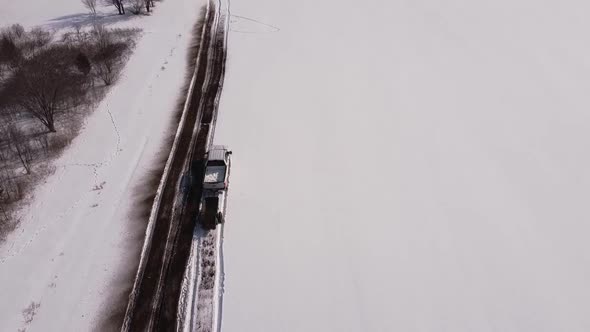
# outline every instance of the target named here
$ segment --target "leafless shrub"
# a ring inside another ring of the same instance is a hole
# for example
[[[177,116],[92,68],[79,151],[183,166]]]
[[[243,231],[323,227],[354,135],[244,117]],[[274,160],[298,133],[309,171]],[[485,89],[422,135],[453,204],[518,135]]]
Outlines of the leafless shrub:
[[[129,34],[134,32],[117,29],[110,30],[99,24],[93,26],[92,34],[95,46],[92,51],[93,54],[91,60],[93,64],[95,75],[107,86],[112,84],[116,79],[120,70],[125,62],[127,52],[132,44],[132,38]]]
[[[0,175],[2,187],[1,203],[0,206],[3,206],[3,211],[8,214],[8,204],[17,201],[22,198],[23,194],[22,189],[23,185],[17,181],[15,177],[8,172],[9,171],[4,170]]]
[[[130,0],[131,10],[131,11],[134,15],[138,15],[142,13],[145,4],[145,0]]]
[[[141,32],[141,30],[136,28],[128,29],[114,28],[109,30],[112,34],[113,35],[115,40],[118,41],[126,43],[131,49],[135,44],[135,39],[137,35]]]
[[[15,73],[13,78],[6,85],[4,93],[16,105],[20,107],[42,123],[50,132],[55,132],[55,114],[60,111],[64,111],[71,107],[77,96],[82,93],[80,89],[84,80],[82,76],[73,69],[74,55],[71,49],[66,46],[55,45],[41,51],[33,57],[24,61]]]
[[[49,141],[47,135],[40,135],[38,136],[33,138],[34,142],[38,145],[39,148],[36,150],[39,150],[44,151],[46,155],[48,154],[47,152],[49,151],[50,147]]]
[[[28,34],[28,38],[26,40],[27,45],[30,50],[36,50],[41,48],[47,45],[51,42],[53,38],[53,34],[51,32],[41,29],[43,28],[36,27],[31,30]]]
[[[9,230],[9,223],[10,217],[9,213],[6,209],[6,207],[2,204],[0,204],[0,240],[2,239],[4,234]],[[4,183],[0,183],[0,199],[2,199],[2,196],[4,192]]]
[[[105,27],[105,25],[100,23],[97,23],[93,24],[92,29],[90,32],[94,42],[99,49],[100,49],[104,47],[108,44],[112,42],[113,38],[113,35],[111,31]]]
[[[75,63],[76,67],[80,73],[81,73],[85,76],[86,76],[90,73],[91,69],[91,65],[90,61],[85,53],[81,51],[79,51],[77,57],[76,55]]]
[[[14,25],[0,30],[0,66],[1,78],[5,79],[11,75],[22,63],[26,59],[31,57],[38,51],[46,46],[51,42],[53,37],[52,33],[45,31],[40,28],[34,28],[27,33],[20,25]]]
[[[92,33],[83,29],[82,25],[76,24],[78,25],[74,25],[74,31],[66,32],[62,34],[62,42],[69,45],[73,47],[80,47],[85,48],[91,41],[92,37]]]
[[[96,9],[97,1],[95,0],[81,0],[82,4],[88,9],[90,13],[94,16],[96,15]]]
[[[4,163],[0,163],[0,242],[3,238],[3,235],[9,231],[11,227],[10,218],[11,220],[11,212],[7,203],[12,201],[16,199],[17,193],[15,193],[16,186],[10,177],[9,172],[6,168],[6,166]]]
[[[30,143],[26,135],[18,128],[14,124],[10,124],[8,130],[9,134],[10,144],[15,154],[18,158],[20,160],[21,164],[24,169],[26,174],[30,174],[33,160],[33,152],[31,148]]]
[[[22,52],[17,46],[14,39],[10,35],[6,34],[2,34],[0,37],[0,69],[2,73],[1,77],[3,78],[7,75],[9,71],[14,69],[22,57]]]
[[[19,52],[20,51],[15,44],[15,40],[8,35],[2,34],[0,41],[0,61],[4,62],[8,62],[12,60],[16,57],[20,55]]]
[[[51,42],[53,38],[53,34],[50,32],[37,27],[38,28],[34,28],[28,32],[20,33],[8,32],[5,36],[12,39],[18,49],[23,57],[26,58],[32,56],[36,52],[41,49],[47,45]]]
[[[93,58],[93,61],[95,65],[95,70],[97,75],[103,82],[107,86],[112,84],[117,78],[124,61],[123,56],[127,48],[126,43],[114,42],[104,46],[97,52]]]
[[[26,32],[23,26],[19,24],[14,24],[2,30],[2,34],[5,35],[14,40],[22,39]]]
[[[56,156],[58,156],[61,151],[71,143],[72,137],[72,136],[65,134],[67,135],[52,135],[48,137],[49,147],[49,152]]]

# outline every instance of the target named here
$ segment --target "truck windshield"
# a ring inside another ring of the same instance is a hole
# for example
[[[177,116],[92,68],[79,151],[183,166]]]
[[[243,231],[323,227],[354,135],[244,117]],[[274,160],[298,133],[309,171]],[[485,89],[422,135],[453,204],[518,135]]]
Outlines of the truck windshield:
[[[206,167],[204,182],[207,183],[216,183],[223,182],[225,177],[225,169],[226,169],[225,165],[220,166],[214,165],[210,165]]]

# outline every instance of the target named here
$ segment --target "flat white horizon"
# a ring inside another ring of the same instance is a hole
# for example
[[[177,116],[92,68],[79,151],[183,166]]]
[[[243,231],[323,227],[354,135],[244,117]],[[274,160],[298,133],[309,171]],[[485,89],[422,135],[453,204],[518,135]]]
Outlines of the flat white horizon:
[[[590,61],[588,3],[574,0],[559,1],[504,0],[498,1],[310,1],[231,0],[232,24],[227,72],[215,142],[228,145],[234,152],[224,247],[225,259],[224,331],[590,331],[590,275],[590,189]]]

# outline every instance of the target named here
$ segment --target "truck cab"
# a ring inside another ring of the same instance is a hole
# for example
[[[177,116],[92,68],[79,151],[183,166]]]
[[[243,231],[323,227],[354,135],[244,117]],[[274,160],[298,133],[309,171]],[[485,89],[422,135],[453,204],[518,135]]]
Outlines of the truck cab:
[[[205,191],[210,190],[214,190],[214,191],[227,189],[228,183],[228,177],[231,151],[229,151],[225,146],[217,145],[212,147],[208,153],[204,179],[203,188]]]

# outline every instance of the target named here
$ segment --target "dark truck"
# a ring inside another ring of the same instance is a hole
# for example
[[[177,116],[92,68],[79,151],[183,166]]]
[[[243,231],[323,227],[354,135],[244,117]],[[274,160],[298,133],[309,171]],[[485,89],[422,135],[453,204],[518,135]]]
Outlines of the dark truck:
[[[229,183],[229,173],[231,161],[230,159],[231,153],[225,146],[218,145],[211,148],[207,155],[207,162],[205,170],[205,174],[203,184],[203,193],[201,199],[201,207],[198,222],[206,229],[214,229],[220,223],[224,222],[225,200]]]

